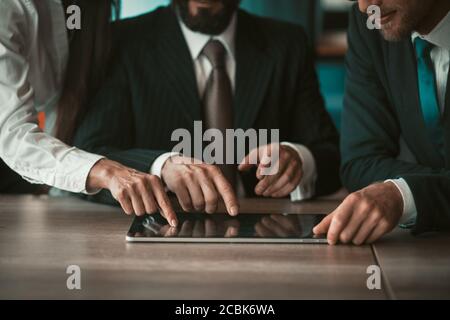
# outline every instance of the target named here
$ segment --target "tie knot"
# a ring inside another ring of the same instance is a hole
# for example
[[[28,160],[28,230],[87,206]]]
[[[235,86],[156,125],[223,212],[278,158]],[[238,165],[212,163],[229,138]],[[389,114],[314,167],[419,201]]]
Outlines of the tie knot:
[[[434,45],[431,43],[419,37],[417,37],[414,42],[417,55],[418,58],[424,58],[429,56],[429,54],[432,49]]]
[[[210,40],[206,45],[203,50],[203,52],[206,56],[214,68],[220,68],[225,67],[225,56],[226,50],[222,43],[220,41],[216,40]]]

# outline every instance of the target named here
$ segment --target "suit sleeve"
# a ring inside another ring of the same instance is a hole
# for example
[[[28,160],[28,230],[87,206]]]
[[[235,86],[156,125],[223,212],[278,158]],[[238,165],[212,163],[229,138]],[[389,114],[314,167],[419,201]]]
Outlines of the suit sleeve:
[[[135,115],[133,111],[130,82],[127,72],[126,64],[122,58],[114,64],[114,69],[90,104],[88,112],[78,129],[74,140],[74,144],[79,147],[105,156],[109,159],[116,161],[124,165],[142,172],[149,173],[152,163],[162,154],[167,151],[161,150],[152,150],[135,148],[135,138],[134,123]],[[117,204],[108,191],[102,191],[101,193],[91,198],[91,200],[112,204]]]
[[[311,151],[316,165],[317,177],[315,188],[315,196],[326,195],[336,191],[341,187],[339,172],[340,161],[339,148],[339,135],[325,107],[324,101],[320,92],[313,55],[313,51],[308,44],[307,36],[302,29],[295,37],[301,40],[299,43],[300,49],[300,59],[297,60],[298,68],[296,83],[292,91],[297,92],[289,119],[289,137],[288,141],[298,143],[303,145]]]
[[[389,99],[388,90],[383,85],[374,64],[377,58],[382,56],[380,49],[376,44],[378,35],[367,30],[364,20],[355,7],[350,15],[349,40],[349,49],[346,60],[347,68],[347,79],[342,122],[342,131],[341,146],[342,162],[341,173],[344,185],[351,191],[356,191],[378,181],[395,178],[404,178],[412,190],[418,212],[417,223],[415,228],[416,232],[430,231],[439,225],[444,226],[444,220],[448,224],[450,208],[449,185],[449,171],[442,168],[433,168],[401,161],[396,159],[399,153],[400,129],[396,116]],[[430,208],[436,208],[435,213],[430,213]]]
[[[445,174],[426,175],[420,174],[403,175],[413,194],[418,214],[417,217],[416,224],[412,230],[413,234],[419,234],[427,232],[444,231],[450,231],[450,174]]]

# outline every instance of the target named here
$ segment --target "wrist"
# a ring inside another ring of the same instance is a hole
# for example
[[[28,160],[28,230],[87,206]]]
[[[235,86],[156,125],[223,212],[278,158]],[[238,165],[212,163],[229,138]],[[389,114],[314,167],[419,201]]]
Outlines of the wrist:
[[[115,165],[113,161],[106,159],[102,159],[96,163],[92,168],[88,176],[87,182],[86,189],[89,190],[103,189],[108,188],[109,182],[114,175],[113,173]]]
[[[163,164],[161,168],[161,179],[164,183],[167,170],[171,170],[170,168],[173,163],[173,159],[175,158],[179,158],[181,156],[177,155],[173,155],[175,156],[171,156],[168,158],[166,160]]]
[[[394,201],[396,210],[402,214],[403,214],[404,210],[404,201],[403,196],[400,190],[396,184],[394,182],[390,181],[386,181],[385,184],[390,190],[389,194],[393,195],[392,196],[392,200]]]

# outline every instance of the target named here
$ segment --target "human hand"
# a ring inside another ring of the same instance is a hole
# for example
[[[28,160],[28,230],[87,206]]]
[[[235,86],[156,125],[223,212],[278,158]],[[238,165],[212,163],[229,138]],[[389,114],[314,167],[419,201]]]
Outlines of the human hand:
[[[257,166],[257,178],[259,182],[255,188],[255,193],[260,196],[278,198],[282,198],[288,196],[300,183],[303,173],[301,159],[297,151],[290,147],[274,143],[269,145],[259,147],[251,151],[242,161],[238,168],[241,171],[248,171],[252,166]],[[276,153],[280,154],[277,158],[272,156]],[[268,171],[271,175],[265,175]]]
[[[237,216],[239,209],[238,201],[233,188],[224,176],[220,169],[216,166],[207,164],[194,159],[181,156],[176,156],[168,159],[162,169],[161,176],[167,187],[171,191],[176,194],[179,202],[184,211],[188,212],[197,211],[205,211],[211,214],[217,211],[219,200],[223,199],[228,213],[233,216]]]
[[[398,224],[403,212],[403,199],[400,192],[393,182],[385,182],[371,185],[357,192],[350,194],[338,208],[332,213],[322,220],[313,230],[316,235],[323,234],[327,234],[327,238],[330,245],[333,245],[339,242],[346,244],[351,242],[356,245],[360,245],[364,243],[372,243],[393,229]]]
[[[160,178],[156,176],[140,172],[122,165],[116,162],[106,159],[102,159],[94,165],[89,174],[87,182],[87,190],[104,189],[108,189],[112,195],[120,204],[127,215],[135,214],[140,217],[146,213],[150,214],[157,213],[161,208],[161,215],[165,217],[171,226],[176,226],[178,222],[177,217],[173,209]]]

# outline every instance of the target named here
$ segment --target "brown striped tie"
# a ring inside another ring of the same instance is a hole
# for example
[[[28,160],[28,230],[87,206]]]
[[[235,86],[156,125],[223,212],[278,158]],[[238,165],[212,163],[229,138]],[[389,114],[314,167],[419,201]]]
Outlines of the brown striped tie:
[[[226,49],[220,41],[216,40],[210,40],[203,50],[203,52],[212,65],[213,69],[211,74],[207,82],[206,88],[203,100],[203,108],[205,125],[206,129],[217,129],[221,131],[224,138],[223,153],[224,165],[219,166],[231,185],[235,188],[237,171],[235,165],[226,165],[226,151],[233,146],[226,146],[226,129],[234,129],[233,118],[233,94],[231,82],[226,69]]]

